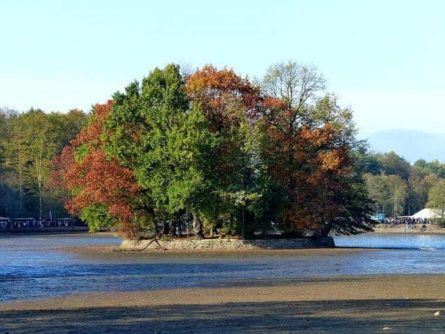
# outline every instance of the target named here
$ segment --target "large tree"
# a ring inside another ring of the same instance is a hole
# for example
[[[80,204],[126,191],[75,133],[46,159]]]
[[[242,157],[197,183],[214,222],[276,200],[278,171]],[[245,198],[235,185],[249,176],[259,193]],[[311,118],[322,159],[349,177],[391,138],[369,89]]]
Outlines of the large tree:
[[[196,238],[201,238],[203,234],[200,214],[212,198],[212,192],[209,182],[209,166],[212,162],[214,149],[217,140],[208,130],[207,122],[198,105],[191,106],[184,91],[184,82],[177,65],[169,65],[164,70],[156,69],[143,79],[142,84],[134,83],[127,87],[125,93],[115,93],[113,109],[107,124],[110,131],[107,143],[107,152],[117,157],[124,166],[132,169],[141,188],[148,193],[152,201],[157,222],[167,223],[172,220],[177,221],[181,212],[188,211],[193,215]]]
[[[326,234],[337,227],[345,233],[354,233],[362,229],[370,229],[366,224],[369,206],[365,196],[358,196],[360,191],[365,191],[361,177],[354,168],[352,153],[357,145],[354,138],[355,131],[352,121],[352,111],[339,107],[334,96],[321,95],[324,84],[323,78],[312,69],[291,62],[271,67],[265,77],[263,85],[272,96],[266,96],[261,119],[269,139],[269,147],[264,153],[270,167],[270,175],[285,189],[286,203],[283,222],[285,228],[291,233],[302,233],[306,230],[311,230],[317,234]]]
[[[225,69],[219,70],[209,65],[198,70],[186,80],[186,92],[194,104],[201,107],[209,125],[209,129],[219,142],[214,151],[213,162],[209,175],[212,186],[212,192],[218,197],[210,209],[206,211],[207,217],[216,224],[223,226],[227,233],[235,233],[244,237],[251,237],[255,231],[270,227],[270,222],[277,217],[279,195],[267,174],[267,167],[261,157],[261,151],[264,145],[265,136],[258,122],[258,111],[262,103],[259,87],[253,86],[249,81],[238,76],[233,70]]]

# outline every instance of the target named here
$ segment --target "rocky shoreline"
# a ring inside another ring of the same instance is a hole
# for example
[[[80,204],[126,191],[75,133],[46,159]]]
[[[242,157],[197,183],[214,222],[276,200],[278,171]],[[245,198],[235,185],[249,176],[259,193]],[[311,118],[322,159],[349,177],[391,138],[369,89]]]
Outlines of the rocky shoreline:
[[[154,250],[158,249],[167,250],[245,250],[276,249],[292,249],[315,248],[335,248],[334,238],[330,237],[316,239],[307,238],[293,239],[270,239],[250,240],[230,239],[226,238],[222,239],[204,239],[200,240],[190,239],[150,240],[123,240],[119,249],[125,251],[131,251]]]

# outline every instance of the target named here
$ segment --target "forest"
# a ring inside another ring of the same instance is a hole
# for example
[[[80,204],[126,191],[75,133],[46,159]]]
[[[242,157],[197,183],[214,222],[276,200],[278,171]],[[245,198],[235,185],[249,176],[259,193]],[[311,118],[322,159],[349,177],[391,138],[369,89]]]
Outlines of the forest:
[[[417,161],[412,165],[394,152],[382,154],[373,154],[368,152],[360,157],[365,180],[370,199],[373,201],[373,206],[374,212],[384,213],[386,217],[409,216],[426,207],[439,210],[443,213],[445,209],[445,165],[436,160],[436,161],[427,162],[421,159]]]
[[[322,236],[332,233],[350,234],[372,229],[371,215],[379,211],[391,216],[412,214],[427,205],[440,209],[444,209],[445,166],[438,161],[428,162],[421,160],[412,165],[394,152],[379,154],[369,152],[366,142],[357,140],[352,110],[339,105],[336,96],[327,92],[324,78],[315,68],[291,62],[271,66],[262,80],[250,80],[227,68],[219,69],[209,65],[194,71],[182,71],[178,65],[169,65],[162,69],[156,68],[140,81],[134,81],[102,103],[94,106],[89,114],[76,110],[46,113],[35,108],[21,113],[3,108],[0,113],[0,216],[50,218],[73,215],[88,223],[90,230],[114,229],[130,239],[153,235],[181,235],[190,229],[196,237],[227,235],[249,238],[275,231],[288,235],[305,235]]]

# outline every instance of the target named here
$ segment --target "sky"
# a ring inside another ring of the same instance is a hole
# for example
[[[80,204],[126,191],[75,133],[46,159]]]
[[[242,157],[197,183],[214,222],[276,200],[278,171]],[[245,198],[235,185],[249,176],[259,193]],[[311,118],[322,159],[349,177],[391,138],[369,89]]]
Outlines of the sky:
[[[363,137],[382,130],[405,129],[435,133],[443,132],[445,117],[445,1],[347,0],[268,1],[252,0],[199,1],[195,0],[182,1],[44,0],[0,0],[0,106],[24,111],[31,107],[64,112],[76,107],[88,111],[94,103],[106,102],[116,90],[122,90],[129,82],[147,75],[152,68],[174,62],[193,69],[208,64],[231,67],[240,74],[260,78],[271,64],[292,60],[313,65],[326,77],[329,91],[337,95],[342,105],[349,106],[354,110],[355,121]]]

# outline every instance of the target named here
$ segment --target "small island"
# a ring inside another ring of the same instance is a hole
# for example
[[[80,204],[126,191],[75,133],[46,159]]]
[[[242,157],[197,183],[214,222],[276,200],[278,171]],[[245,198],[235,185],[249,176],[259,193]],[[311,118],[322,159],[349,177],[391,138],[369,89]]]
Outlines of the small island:
[[[372,230],[372,203],[368,196],[357,157],[364,147],[354,136],[355,130],[350,109],[340,106],[334,96],[324,92],[326,80],[312,67],[291,62],[270,66],[261,84],[255,84],[226,68],[218,69],[209,64],[185,76],[178,65],[169,65],[162,69],[156,68],[139,82],[133,82],[122,92],[115,93],[109,101],[95,106],[87,124],[62,152],[57,161],[57,168],[53,175],[55,183],[68,194],[66,205],[69,212],[87,222],[91,230],[114,229],[126,239],[138,242],[124,242],[123,249],[151,248],[231,248],[250,247],[281,248],[334,246],[330,233],[352,234]],[[198,241],[178,240],[192,234]],[[158,242],[164,237],[164,246]],[[165,241],[166,237],[177,240]]]

